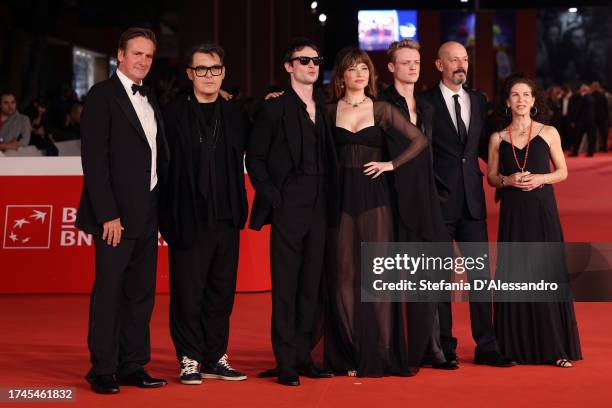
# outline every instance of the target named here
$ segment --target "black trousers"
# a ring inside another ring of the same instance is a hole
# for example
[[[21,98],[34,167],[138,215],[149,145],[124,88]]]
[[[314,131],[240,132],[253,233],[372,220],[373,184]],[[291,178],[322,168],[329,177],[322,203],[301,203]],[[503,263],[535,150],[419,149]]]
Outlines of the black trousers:
[[[575,138],[576,128],[571,126],[569,117],[563,117],[561,123],[561,127],[559,130],[561,138],[563,151],[568,150],[573,148]]]
[[[98,236],[94,236],[95,260],[95,279],[90,302],[88,344],[92,366],[86,378],[104,375],[112,375],[125,376],[141,369],[150,361],[150,343],[149,324],[154,304],[158,245],[157,204],[157,191],[152,191],[151,195],[150,208],[142,210],[148,212],[148,218],[142,233],[137,239],[122,239],[116,247],[109,245]]]
[[[170,331],[178,360],[185,356],[202,363],[215,363],[226,353],[229,336],[230,316],[233,308],[237,275],[239,250],[240,232],[231,221],[217,221],[211,226],[201,227],[193,245],[185,248],[169,246],[170,284]]]
[[[319,288],[322,274],[327,222],[327,209],[324,178],[320,176],[291,175],[282,190],[282,204],[273,210],[270,240],[271,273],[272,281],[272,325],[271,330],[272,344],[280,375],[296,375],[299,366],[311,363],[310,349],[313,326],[319,298]]]
[[[456,241],[463,256],[471,256],[476,257],[488,252],[487,248],[488,236],[486,220],[473,219],[467,209],[467,204],[464,199],[462,215],[459,219],[446,222],[447,229],[452,240]],[[472,335],[476,343],[475,354],[499,351],[495,335],[493,323],[493,313],[492,298],[481,296],[477,298],[470,297],[470,315]],[[456,359],[456,353],[457,339],[452,336],[452,311],[450,302],[443,302],[438,305],[440,328],[440,342],[444,353],[447,359]],[[490,279],[488,266],[478,275],[473,274],[467,277],[473,286],[474,279]],[[482,247],[469,249],[462,245],[462,242],[483,242]]]
[[[598,120],[597,123],[597,130],[599,137],[600,144],[599,145],[599,151],[603,152],[607,152],[608,140],[608,121],[604,119],[605,120]]]
[[[585,125],[583,126],[578,126],[576,130],[572,151],[573,154],[578,154],[584,133],[588,134],[587,135],[587,153],[589,156],[594,154],[596,142],[596,138],[597,128],[595,125]]]

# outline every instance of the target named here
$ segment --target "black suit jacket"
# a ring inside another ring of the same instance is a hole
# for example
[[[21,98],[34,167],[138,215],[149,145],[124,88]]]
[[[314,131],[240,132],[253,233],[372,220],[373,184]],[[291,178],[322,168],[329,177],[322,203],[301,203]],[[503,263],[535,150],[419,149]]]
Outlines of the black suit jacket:
[[[595,99],[592,94],[586,94],[575,99],[575,105],[571,108],[575,109],[575,121],[576,125],[579,129],[592,128],[596,126],[596,111]]]
[[[117,74],[109,79],[94,85],[87,95],[81,119],[81,133],[82,145],[81,150],[84,179],[83,189],[77,214],[76,226],[86,232],[96,235],[101,234],[103,223],[119,217],[124,228],[123,238],[137,238],[143,230],[148,216],[146,209],[150,207],[151,152],[146,136],[133,106]],[[157,124],[157,167],[158,183],[167,171],[169,157],[168,148],[164,135],[163,119],[154,94],[150,91],[147,97],[154,111]]]
[[[433,115],[434,111],[432,106],[419,94],[415,94],[414,96],[420,118],[421,130],[428,138],[431,144],[431,139],[433,119]],[[379,100],[390,102],[403,112],[409,115],[408,108],[405,99],[397,90],[393,84],[380,92],[377,98]]]
[[[433,153],[433,164],[436,178],[441,180],[448,189],[448,199],[442,203],[442,209],[445,220],[449,221],[458,219],[462,217],[463,200],[465,199],[469,213],[473,219],[486,219],[486,211],[483,184],[483,174],[480,170],[478,163],[478,156],[487,161],[488,140],[489,136],[486,127],[487,106],[485,97],[480,93],[466,88],[471,104],[470,123],[466,142],[463,144],[453,123],[439,86],[436,86],[420,94],[418,98],[427,102],[433,109],[432,132],[426,136],[430,137]]]
[[[195,241],[198,222],[208,224],[207,214],[199,214],[200,220],[196,215],[197,174],[194,174],[193,155],[193,135],[197,133],[197,118],[194,114],[192,105],[194,96],[190,92],[177,95],[164,109],[164,116],[167,137],[172,159],[168,179],[163,180],[161,192],[160,229],[163,237],[170,245],[189,246]],[[222,137],[226,138],[226,155],[228,166],[228,184],[235,227],[242,229],[246,222],[248,211],[244,172],[244,158],[250,126],[248,115],[236,101],[225,101],[222,97],[220,103],[223,130]]]
[[[288,176],[298,170],[302,160],[300,126],[297,96],[293,90],[289,89],[281,96],[263,102],[256,113],[246,158],[246,165],[250,179],[256,191],[248,227],[258,231],[262,226],[270,223],[272,209],[280,204],[282,200],[281,193],[282,188]],[[334,223],[338,215],[338,170],[335,146],[329,120],[326,116],[323,100],[319,95],[315,94],[316,106],[325,122],[325,145],[328,188],[328,206],[330,223]]]
[[[609,110],[608,103],[607,99],[604,93],[600,91],[596,91],[592,93],[595,104],[595,118],[597,122],[602,122],[607,123],[608,119]]]

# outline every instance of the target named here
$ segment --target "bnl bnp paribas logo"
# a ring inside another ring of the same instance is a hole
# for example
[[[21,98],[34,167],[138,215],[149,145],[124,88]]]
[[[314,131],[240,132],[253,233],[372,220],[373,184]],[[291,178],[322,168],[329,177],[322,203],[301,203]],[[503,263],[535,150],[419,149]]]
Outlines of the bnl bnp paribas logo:
[[[52,240],[53,205],[7,205],[5,211],[5,216],[3,249],[50,249]],[[63,247],[68,246],[92,246],[92,236],[75,228],[76,212],[75,208],[66,207],[61,209],[61,229],[59,239],[59,245]]]
[[[5,220],[3,248],[8,249],[46,249],[50,248],[51,234],[51,227],[53,207],[50,205],[7,205],[5,212]]]
[[[53,205],[6,205],[5,214],[3,249],[50,249],[52,241],[57,242],[52,235]],[[77,209],[70,207],[62,207],[61,212],[61,223],[58,240],[60,247],[74,247],[91,246],[93,242],[90,234],[78,230],[75,226]],[[163,240],[158,234],[158,246],[168,246]]]

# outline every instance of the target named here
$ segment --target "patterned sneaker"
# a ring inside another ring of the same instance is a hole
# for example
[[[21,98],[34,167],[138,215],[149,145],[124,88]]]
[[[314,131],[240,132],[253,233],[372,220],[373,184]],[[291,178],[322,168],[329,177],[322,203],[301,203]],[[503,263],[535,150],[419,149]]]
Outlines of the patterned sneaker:
[[[198,385],[202,383],[202,378],[200,375],[198,367],[198,362],[183,355],[180,365],[180,383],[188,385]]]
[[[217,363],[207,363],[203,364],[203,368],[201,374],[201,378],[212,379],[219,379],[231,381],[237,381],[246,380],[247,376],[240,372],[233,369],[228,362],[228,357],[225,353]]]

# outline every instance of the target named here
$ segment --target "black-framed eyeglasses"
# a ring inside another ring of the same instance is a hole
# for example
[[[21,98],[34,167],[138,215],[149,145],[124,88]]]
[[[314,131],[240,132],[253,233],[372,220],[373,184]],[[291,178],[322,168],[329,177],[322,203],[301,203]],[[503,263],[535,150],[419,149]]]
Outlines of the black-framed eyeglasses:
[[[204,77],[208,74],[209,70],[211,74],[213,76],[220,76],[223,72],[224,65],[214,65],[214,66],[207,67],[209,66],[205,66],[187,67],[189,68],[194,72],[197,77]]]
[[[319,56],[315,57],[301,56],[300,56],[289,59],[289,63],[295,60],[298,60],[301,65],[307,65],[312,61],[315,66],[319,65],[323,62],[324,58]]]

